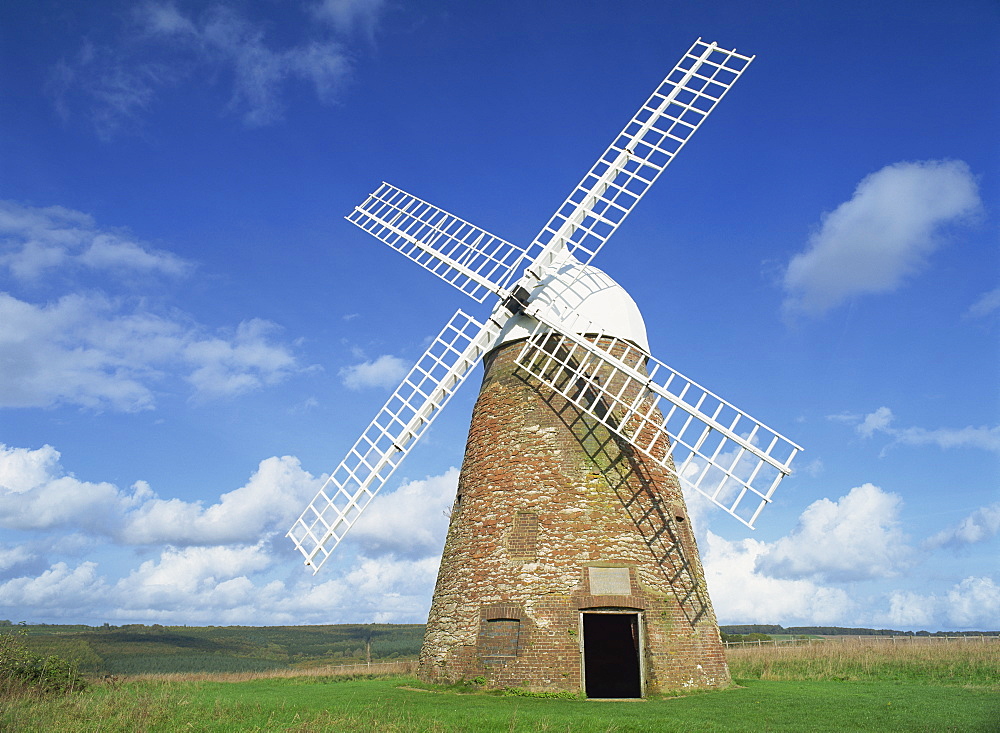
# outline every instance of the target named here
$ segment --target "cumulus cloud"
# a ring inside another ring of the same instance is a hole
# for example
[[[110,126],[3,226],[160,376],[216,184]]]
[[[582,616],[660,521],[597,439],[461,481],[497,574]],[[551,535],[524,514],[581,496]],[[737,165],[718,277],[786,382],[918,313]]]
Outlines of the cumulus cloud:
[[[289,87],[296,82],[307,82],[321,103],[334,104],[352,69],[350,51],[326,30],[332,26],[346,31],[357,26],[371,34],[383,5],[372,0],[346,0],[316,6],[301,6],[324,24],[312,27],[312,38],[298,42],[282,42],[279,34],[267,34],[276,23],[249,17],[248,10],[225,4],[213,4],[199,14],[187,14],[171,2],[144,2],[135,8],[117,37],[101,44],[86,40],[77,53],[54,67],[48,88],[60,112],[67,118],[76,109],[84,110],[99,135],[107,140],[132,126],[153,107],[162,91],[188,83],[226,84],[229,111],[239,115],[247,126],[258,127],[281,120]]]
[[[760,555],[758,566],[761,573],[780,578],[814,578],[839,581],[892,577],[909,564],[912,552],[902,531],[898,517],[902,502],[900,497],[868,483],[855,488],[838,500],[820,499],[806,508],[793,531],[770,546],[767,553]]]
[[[798,526],[789,534],[771,543],[750,539],[728,541],[708,531],[704,542],[703,563],[715,611],[722,623],[780,623],[786,625],[872,625],[899,628],[993,628],[1000,617],[1000,588],[990,576],[971,576],[936,593],[923,593],[900,589],[863,590],[865,581],[892,576],[915,560],[897,521],[902,502],[899,497],[866,483],[834,502],[826,499],[815,502],[801,515]],[[960,542],[975,542],[997,533],[999,504],[976,511],[957,526],[935,537],[925,547]]]
[[[60,404],[130,412],[154,408],[154,388],[163,385],[168,376],[176,374],[188,382],[197,398],[212,398],[236,395],[278,382],[300,369],[290,348],[273,340],[277,325],[255,318],[239,324],[233,332],[211,333],[181,315],[162,316],[144,310],[143,304],[96,294],[64,296],[53,302],[39,306],[0,292],[0,348],[6,357],[0,361],[0,407],[48,407]]]
[[[944,624],[960,629],[994,629],[1000,614],[1000,587],[990,577],[969,576],[943,593],[922,594],[908,591],[891,592],[888,612],[875,618],[880,622],[900,626],[930,628]]]
[[[351,622],[420,622],[426,617],[447,521],[442,513],[454,496],[457,470],[408,483],[378,498],[318,578],[302,567],[291,545],[280,537],[299,508],[315,493],[320,480],[303,471],[294,457],[266,458],[245,485],[222,494],[211,504],[157,496],[143,481],[124,491],[107,482],[85,482],[63,469],[58,451],[48,445],[34,450],[0,446],[0,526],[25,534],[29,541],[0,550],[0,617],[96,623],[103,621],[214,624],[273,624]],[[769,543],[751,539],[729,541],[709,532],[702,544],[707,581],[721,621],[803,624],[984,627],[997,617],[1000,591],[993,578],[973,575],[951,586],[924,593],[893,589],[866,596],[856,590],[862,581],[887,577],[910,561],[898,524],[899,498],[866,484],[833,501],[813,502],[790,535]],[[995,528],[996,505],[972,514],[953,534],[975,542],[979,529]],[[69,560],[83,550],[93,554],[85,560]],[[106,555],[110,538],[114,556]]]
[[[33,281],[57,268],[62,272],[69,268],[95,271],[156,273],[174,276],[186,274],[193,266],[178,256],[137,241],[126,233],[99,229],[90,215],[60,206],[38,207],[25,206],[12,201],[0,201],[0,265],[21,281]]]
[[[109,535],[114,533],[122,515],[141,498],[141,491],[136,494],[120,491],[115,485],[105,482],[85,482],[66,474],[59,463],[60,453],[48,445],[35,450],[0,445],[0,527],[22,530],[61,528],[81,529],[91,533]]]
[[[285,531],[305,504],[318,490],[321,481],[302,469],[297,459],[289,456],[264,459],[245,485],[220,496],[218,502],[206,507],[201,503],[159,498],[147,483],[139,481],[126,491],[108,482],[86,482],[68,474],[61,465],[59,451],[47,445],[35,450],[0,445],[0,527],[22,530],[68,529],[108,537],[123,545],[144,545],[167,544],[174,546],[251,543],[263,536]]]
[[[321,486],[323,481],[304,470],[295,456],[273,457],[263,460],[245,485],[220,495],[216,502],[207,506],[201,502],[159,497],[145,481],[137,482],[126,491],[108,482],[86,482],[71,475],[62,467],[60,453],[50,445],[32,449],[0,445],[0,527],[22,530],[63,528],[107,536],[124,545],[136,546],[164,544],[175,546],[253,543],[262,537],[284,532]],[[453,500],[459,471],[452,467],[443,474],[407,482],[394,491],[379,495],[350,534],[369,557],[395,554],[425,557],[440,552],[448,522],[445,512]]]
[[[351,619],[356,623],[359,618],[376,622],[425,621],[440,560],[438,556],[410,559],[400,559],[390,555],[382,558],[360,557],[338,577],[313,585],[294,585],[295,596],[294,601],[297,617],[309,619],[311,623],[331,623],[322,619],[331,617]],[[335,570],[330,562],[324,568],[324,572]]]
[[[795,579],[772,577],[758,570],[758,566],[771,550],[769,544],[752,539],[728,541],[709,531],[703,561],[707,583],[716,613],[722,623],[779,623],[785,625],[842,623],[854,613],[855,603],[845,590],[804,578]]]
[[[448,524],[447,511],[455,499],[459,470],[453,466],[443,474],[407,482],[393,492],[379,494],[352,529],[351,537],[363,543],[368,553],[393,554],[408,557],[425,557],[441,553]]]
[[[262,535],[285,531],[319,489],[321,481],[302,469],[297,457],[286,456],[266,458],[244,486],[221,495],[218,502],[207,507],[200,503],[149,496],[125,516],[117,538],[127,544],[138,545],[142,544],[203,545],[253,542]]]
[[[749,539],[729,541],[709,531],[704,533],[702,559],[715,611],[722,623],[780,623],[785,625],[824,624],[850,625],[864,616],[865,608],[849,585],[894,576],[911,563],[912,553],[898,519],[902,502],[900,497],[865,483],[836,500],[822,499],[811,504],[800,516],[797,526],[788,534],[772,542]]]
[[[888,594],[888,609],[881,622],[895,626],[926,628],[934,625],[938,613],[937,604],[926,596],[910,591],[893,591]]]
[[[411,365],[402,359],[391,355],[382,355],[373,361],[369,360],[343,368],[338,373],[343,384],[350,389],[357,390],[370,387],[393,388],[399,384]]]
[[[37,613],[44,611],[52,612],[57,616],[72,614],[81,604],[86,607],[105,601],[108,596],[109,587],[104,578],[99,576],[96,563],[87,561],[72,568],[65,562],[59,562],[35,577],[27,576],[12,579],[0,584],[0,597],[4,606],[22,606],[33,609]]]
[[[114,591],[125,608],[139,609],[156,608],[181,608],[186,604],[196,603],[200,607],[219,609],[253,604],[256,589],[248,576],[265,569],[273,562],[259,544],[236,547],[191,547],[180,549],[168,548],[155,560],[148,560],[115,584]]]
[[[0,573],[5,573],[12,569],[25,564],[34,559],[34,555],[26,548],[22,546],[17,546],[13,547],[0,547]]]
[[[986,541],[1000,533],[1000,501],[990,505],[981,507],[962,519],[959,523],[936,534],[925,541],[924,546],[931,549],[939,547],[959,547]]]
[[[897,444],[915,446],[933,445],[943,449],[958,448],[976,448],[994,452],[1000,452],[1000,426],[985,426],[975,427],[926,429],[919,427],[897,428],[891,426],[895,418],[890,408],[884,406],[860,418],[853,415],[832,416],[832,418],[845,422],[858,422],[855,429],[863,438],[871,438],[877,433],[884,433],[892,438],[890,445]]]
[[[976,180],[963,161],[921,161],[891,164],[860,181],[851,199],[824,216],[819,230],[811,237],[805,250],[791,258],[784,277],[785,299],[783,306],[786,314],[821,314],[856,295],[892,292],[901,286],[905,280],[925,268],[929,257],[945,241],[941,233],[945,226],[966,219],[981,207]]]
[[[323,481],[303,470],[292,456],[266,458],[243,486],[221,494],[212,504],[159,496],[142,480],[125,491],[109,482],[86,482],[67,472],[55,447],[30,449],[0,445],[0,527],[25,534],[21,545],[0,548],[0,615],[96,622],[119,620],[168,623],[255,624],[265,623],[414,622],[425,619],[447,525],[444,510],[454,497],[458,470],[406,483],[394,492],[381,495],[352,533],[350,546],[342,547],[318,580],[303,567],[291,543],[281,537]],[[86,561],[69,561],[83,552],[91,555]]]
[[[120,232],[98,227],[90,215],[60,206],[32,207],[0,201],[0,271],[6,269],[18,282],[30,284],[30,293],[42,292],[41,285],[72,289],[78,275],[86,275],[87,290],[40,302],[25,301],[8,292],[0,292],[0,407],[49,407],[67,403],[97,410],[136,411],[153,408],[156,390],[170,389],[169,379],[176,376],[188,382],[195,398],[202,399],[236,395],[278,382],[300,369],[290,348],[276,339],[280,328],[268,321],[250,318],[233,328],[210,331],[175,309],[160,315],[150,310],[149,300],[132,294],[113,296],[95,288],[95,273],[110,275],[104,282],[108,289],[121,288],[136,273],[178,276],[191,272],[194,265],[164,250],[152,248]]]
[[[225,547],[166,548],[154,558],[143,561],[119,580],[100,574],[97,563],[86,561],[73,566],[59,561],[39,573],[0,582],[0,614],[35,621],[42,617],[75,623],[104,621],[191,624],[237,624],[241,625],[379,622],[383,623],[411,623],[425,620],[439,560],[436,556],[417,560],[359,557],[346,566],[325,568],[326,580],[318,584],[311,578],[274,577],[284,563],[260,544]]]
[[[882,431],[886,430],[894,418],[893,414],[889,408],[884,406],[877,409],[876,411],[865,416],[860,424],[856,428],[858,433],[864,437],[870,437],[877,431]]]

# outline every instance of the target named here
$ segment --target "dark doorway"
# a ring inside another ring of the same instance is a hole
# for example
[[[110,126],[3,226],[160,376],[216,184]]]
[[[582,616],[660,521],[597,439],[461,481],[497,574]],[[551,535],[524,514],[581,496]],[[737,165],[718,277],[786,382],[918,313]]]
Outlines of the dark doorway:
[[[583,613],[585,689],[588,698],[636,698],[642,696],[640,675],[638,614],[600,613]]]

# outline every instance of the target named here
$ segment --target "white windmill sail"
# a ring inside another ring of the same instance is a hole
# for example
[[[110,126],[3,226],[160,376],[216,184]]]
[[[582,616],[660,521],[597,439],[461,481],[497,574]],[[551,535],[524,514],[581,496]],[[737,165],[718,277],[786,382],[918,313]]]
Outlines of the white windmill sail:
[[[479,302],[492,292],[500,299],[485,325],[459,311],[417,363],[288,533],[315,573],[478,361],[500,343],[510,320],[516,328],[526,319],[533,329],[519,358],[520,365],[696,488],[739,519],[751,526],[800,447],[638,349],[617,336],[609,351],[603,338],[595,345],[572,327],[573,292],[552,287],[556,270],[576,259],[588,263],[754,58],[697,40],[610,146],[528,247],[517,246],[385,182],[346,218],[353,223]],[[647,373],[639,363],[654,364]]]
[[[587,265],[740,76],[754,58],[704,42],[699,38],[642,106],[539,233],[526,255],[545,268],[549,263],[540,254],[567,248],[577,259]]]
[[[287,534],[316,573],[373,498],[495,340],[499,328],[490,320],[485,326],[459,310],[425,352],[386,403]]]
[[[498,293],[510,279],[525,250],[385,182],[345,218],[479,302],[491,293]]]
[[[550,320],[543,309],[529,309],[538,324],[515,358],[519,366],[679,477],[683,486],[694,489],[750,528],[782,479],[791,472],[790,463],[801,447],[655,358],[635,344],[583,322],[571,326]]]

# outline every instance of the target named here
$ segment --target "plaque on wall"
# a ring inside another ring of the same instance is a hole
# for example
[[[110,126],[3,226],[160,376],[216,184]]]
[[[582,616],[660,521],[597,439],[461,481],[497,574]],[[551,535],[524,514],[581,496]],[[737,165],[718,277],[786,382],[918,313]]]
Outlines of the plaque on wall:
[[[594,595],[631,595],[629,568],[590,567],[589,571],[590,593]]]

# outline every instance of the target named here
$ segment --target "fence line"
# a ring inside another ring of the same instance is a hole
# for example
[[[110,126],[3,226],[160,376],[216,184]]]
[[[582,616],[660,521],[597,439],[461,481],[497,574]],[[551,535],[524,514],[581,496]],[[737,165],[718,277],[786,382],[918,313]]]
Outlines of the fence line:
[[[417,660],[395,660],[391,661],[374,661],[369,664],[364,662],[355,664],[322,666],[299,668],[295,667],[241,672],[148,672],[133,674],[107,675],[103,678],[105,683],[116,684],[125,679],[181,680],[190,681],[202,680],[240,682],[255,679],[286,678],[317,676],[343,676],[355,674],[411,674],[417,671]]]
[[[867,635],[845,635],[832,638],[782,639],[738,641],[724,641],[725,648],[775,646],[789,646],[808,645],[816,643],[910,643],[954,642],[975,642],[984,643],[1000,641],[1000,636],[994,635],[936,636],[919,636],[915,635],[895,636]]]

